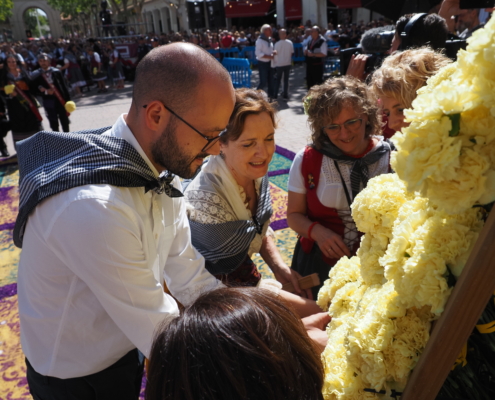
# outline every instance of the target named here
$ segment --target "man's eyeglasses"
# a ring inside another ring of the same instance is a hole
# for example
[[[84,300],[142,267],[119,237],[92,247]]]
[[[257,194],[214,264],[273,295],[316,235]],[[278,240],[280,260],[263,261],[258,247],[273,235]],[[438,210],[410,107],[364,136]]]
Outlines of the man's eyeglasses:
[[[205,152],[213,146],[221,137],[221,136],[225,134],[227,130],[227,128],[221,131],[218,135],[218,136],[211,138],[203,134],[182,118],[171,109],[164,104],[162,102],[162,104],[166,110],[167,110],[173,115],[193,130],[208,142],[205,145],[201,151],[201,152]],[[143,109],[147,107],[147,105],[143,105]]]
[[[330,134],[338,134],[340,131],[342,126],[346,128],[349,131],[353,132],[358,130],[362,125],[362,119],[360,118],[354,118],[356,119],[351,119],[347,121],[342,124],[332,124],[325,127],[323,128]]]

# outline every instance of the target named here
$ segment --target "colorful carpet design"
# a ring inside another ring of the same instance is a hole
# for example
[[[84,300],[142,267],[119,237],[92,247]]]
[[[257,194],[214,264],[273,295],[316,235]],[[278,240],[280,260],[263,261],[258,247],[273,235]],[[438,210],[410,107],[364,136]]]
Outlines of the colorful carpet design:
[[[18,185],[19,173],[16,163],[0,165],[0,399],[11,400],[32,400],[27,384],[24,357],[20,344],[20,334],[17,299],[17,270],[20,253],[20,249],[14,246],[12,236],[13,229],[18,210]],[[286,263],[290,265],[297,235],[288,227],[286,217],[288,172],[295,154],[278,146],[269,168],[269,173],[274,212],[270,226],[275,230],[277,245]],[[273,277],[272,272],[258,253],[254,259],[263,277]],[[145,380],[143,379],[142,399],[144,394]]]

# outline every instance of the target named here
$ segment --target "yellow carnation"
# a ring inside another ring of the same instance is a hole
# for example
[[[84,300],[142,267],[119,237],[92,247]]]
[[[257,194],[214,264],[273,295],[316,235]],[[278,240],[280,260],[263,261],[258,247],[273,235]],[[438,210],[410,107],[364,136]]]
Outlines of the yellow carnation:
[[[69,113],[71,113],[76,110],[76,104],[72,101],[67,101],[65,105],[65,110]]]
[[[353,257],[350,259],[346,257],[342,257],[330,271],[329,275],[329,279],[325,281],[318,294],[317,304],[324,310],[327,310],[330,303],[338,290],[348,283],[362,281],[360,277],[360,262],[358,257]]]
[[[384,361],[387,369],[396,383],[400,384],[399,390],[406,386],[408,376],[418,361],[419,357],[429,338],[430,324],[430,320],[431,316],[426,306],[421,309],[409,309],[405,315],[394,320],[394,339],[390,346],[383,351],[384,355]]]
[[[391,165],[402,180],[406,182],[409,191],[413,191],[420,190],[425,180],[433,174],[437,174],[444,177],[444,179],[452,179],[455,175],[455,169],[459,164],[459,156],[461,147],[461,143],[459,139],[448,136],[452,127],[451,120],[445,116],[438,120],[428,120],[421,122],[414,122],[408,127],[394,135],[393,141],[397,145],[398,151],[393,153],[391,157]]]
[[[384,270],[378,260],[384,255],[387,248],[389,239],[385,236],[373,236],[369,232],[362,237],[360,246],[357,252],[357,256],[360,260],[360,272],[363,280],[367,285],[371,286],[371,285],[384,283]]]
[[[351,205],[353,218],[359,231],[366,233],[376,234],[380,232],[389,236],[398,211],[400,207],[406,200],[408,196],[404,182],[400,180],[396,174],[383,174],[369,180],[367,187],[358,194]]]
[[[6,95],[9,95],[14,92],[15,88],[15,85],[11,84],[7,85],[5,85],[4,90]]]

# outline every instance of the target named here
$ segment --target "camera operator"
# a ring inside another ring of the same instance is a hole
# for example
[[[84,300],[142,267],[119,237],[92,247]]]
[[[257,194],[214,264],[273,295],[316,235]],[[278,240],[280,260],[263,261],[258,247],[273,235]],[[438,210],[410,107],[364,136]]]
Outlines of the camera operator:
[[[394,25],[389,26],[373,28],[365,32],[362,37],[360,43],[361,48],[355,48],[343,51],[344,55],[344,60],[340,63],[346,71],[346,75],[354,76],[362,80],[370,73],[381,66],[382,62],[390,48],[394,32]],[[345,53],[350,53],[354,53],[349,60],[345,60],[346,57]],[[360,52],[363,54],[358,54]]]
[[[474,31],[484,26],[484,24],[480,23],[479,16],[479,9],[474,8],[470,9],[460,9],[460,0],[443,0],[439,13],[446,21],[450,33],[455,34],[461,39],[466,39],[471,36]]]
[[[435,50],[445,49],[446,41],[448,37],[448,29],[445,19],[436,14],[408,14],[399,18],[395,26],[395,32],[392,39],[390,48],[387,53],[391,54],[397,50],[403,50],[428,46]],[[373,70],[366,72],[366,67],[369,56],[362,54],[351,58],[348,70],[346,74],[354,76],[362,80],[371,72],[382,65],[375,65]]]
[[[390,54],[397,50],[403,50],[428,46],[434,50],[441,50],[445,49],[445,44],[448,37],[448,28],[445,19],[437,14],[417,15],[419,14],[408,14],[399,18],[396,24],[395,34],[390,51]],[[417,19],[406,35],[404,34],[407,25],[413,17]]]

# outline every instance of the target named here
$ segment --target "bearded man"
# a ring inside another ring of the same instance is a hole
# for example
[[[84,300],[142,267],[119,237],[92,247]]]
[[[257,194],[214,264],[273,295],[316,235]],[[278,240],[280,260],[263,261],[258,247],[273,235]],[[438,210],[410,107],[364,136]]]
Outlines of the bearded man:
[[[22,347],[26,357],[28,383],[33,399],[138,399],[143,371],[143,354],[148,357],[155,327],[178,316],[179,309],[175,299],[163,292],[164,281],[175,298],[186,306],[203,292],[223,285],[204,269],[204,260],[191,244],[190,231],[178,175],[187,178],[195,174],[206,156],[219,153],[218,139],[225,128],[234,107],[234,92],[228,72],[208,53],[193,44],[177,43],[157,48],[148,53],[137,67],[133,97],[129,112],[120,116],[111,128],[75,133],[41,132],[18,144],[20,172],[20,207],[14,235],[16,245],[23,248],[19,266],[18,289]]]

